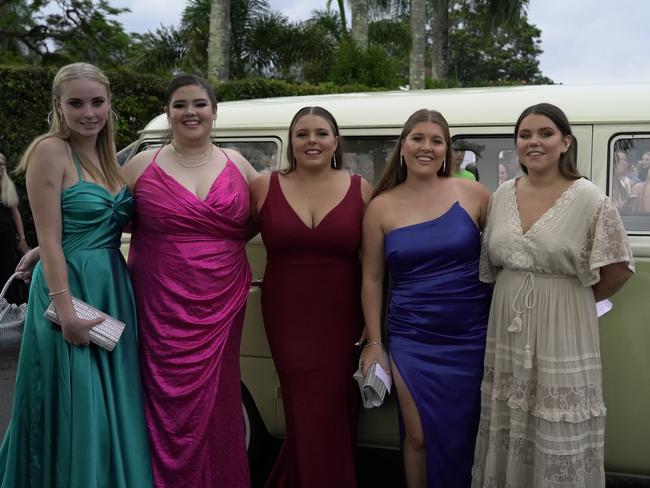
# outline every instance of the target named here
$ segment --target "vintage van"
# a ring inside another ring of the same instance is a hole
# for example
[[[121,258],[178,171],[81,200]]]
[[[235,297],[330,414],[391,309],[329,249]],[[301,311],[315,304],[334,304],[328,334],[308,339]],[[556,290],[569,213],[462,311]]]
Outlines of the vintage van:
[[[405,121],[411,113],[420,108],[436,109],[443,113],[449,122],[454,146],[465,151],[464,159],[475,163],[482,184],[492,191],[517,168],[516,158],[512,163],[514,151],[513,126],[520,112],[530,104],[550,102],[562,108],[570,119],[578,144],[578,163],[580,172],[612,197],[620,209],[633,246],[637,271],[625,288],[612,299],[614,306],[600,321],[605,400],[608,408],[606,436],[606,467],[608,471],[636,475],[650,482],[650,209],[638,209],[633,195],[650,185],[646,167],[637,161],[650,157],[650,85],[621,85],[617,86],[533,86],[347,94],[267,99],[223,103],[219,105],[212,140],[223,147],[236,148],[261,172],[286,167],[287,126],[298,109],[310,105],[322,105],[335,115],[340,127],[345,155],[344,170],[362,175],[371,182],[377,179]],[[241,347],[241,376],[248,441],[251,456],[267,434],[277,437],[283,436],[284,424],[281,391],[266,339],[261,315],[259,287],[264,277],[265,250],[259,235],[248,244],[248,255],[255,279],[251,287]],[[396,448],[398,444],[398,430],[394,398],[383,407],[362,412],[359,437],[362,444]],[[139,140],[121,152],[120,157],[124,161],[137,152],[160,145],[168,129],[166,117],[161,115],[150,122],[141,133]],[[615,172],[614,159],[628,161],[625,170]]]

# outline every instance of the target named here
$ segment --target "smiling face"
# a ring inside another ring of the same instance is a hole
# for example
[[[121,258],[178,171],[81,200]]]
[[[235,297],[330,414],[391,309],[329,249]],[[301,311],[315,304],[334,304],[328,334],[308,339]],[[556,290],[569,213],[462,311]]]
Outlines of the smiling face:
[[[528,172],[545,173],[553,171],[559,171],[559,163],[560,157],[568,148],[571,143],[571,135],[564,136],[554,122],[546,115],[532,114],[525,117],[521,122],[517,133],[516,144],[517,155],[522,164],[527,168]]]
[[[310,166],[331,166],[332,156],[338,145],[338,139],[335,134],[333,128],[326,119],[320,116],[311,114],[306,114],[295,122],[291,135],[291,143],[293,155],[296,161],[297,166],[307,165]]]
[[[111,106],[106,86],[98,82],[84,78],[70,80],[63,83],[59,97],[55,101],[56,109],[65,123],[72,133],[82,137],[96,137],[106,124],[110,112]]]
[[[436,174],[441,167],[445,158],[447,151],[447,144],[445,140],[445,134],[441,126],[433,122],[418,122],[403,140],[400,153],[404,158],[409,174]]]
[[[165,109],[175,140],[182,140],[198,142],[204,142],[209,138],[216,115],[216,108],[211,101],[205,89],[197,85],[184,85],[173,92]]]

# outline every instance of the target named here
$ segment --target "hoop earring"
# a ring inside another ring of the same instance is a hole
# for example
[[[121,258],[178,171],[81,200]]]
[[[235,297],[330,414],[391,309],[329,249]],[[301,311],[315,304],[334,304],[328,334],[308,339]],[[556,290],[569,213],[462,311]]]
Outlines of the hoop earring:
[[[111,112],[114,118],[114,119],[116,123],[119,119],[119,116],[115,110],[113,109],[111,109]]]
[[[400,158],[400,167],[402,167],[402,169],[405,165],[405,159],[403,155],[401,155]]]
[[[46,118],[48,126],[51,127],[52,127],[53,113],[53,111],[51,111],[47,114],[47,118]]]
[[[337,167],[337,161],[335,153],[333,153],[332,158],[332,163],[331,161],[332,167],[332,168],[336,169]]]
[[[443,159],[442,169],[442,173],[444,174],[446,170],[446,158]]]

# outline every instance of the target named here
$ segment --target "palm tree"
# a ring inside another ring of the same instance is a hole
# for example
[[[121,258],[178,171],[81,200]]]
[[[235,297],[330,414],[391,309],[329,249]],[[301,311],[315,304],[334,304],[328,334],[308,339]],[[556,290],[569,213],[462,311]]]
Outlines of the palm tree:
[[[366,49],[368,48],[368,0],[349,0],[351,8],[351,28],[350,32],[352,40],[356,43],[359,48]]]
[[[211,0],[211,5],[209,19],[209,32],[207,53],[208,63],[207,75],[211,79],[221,81],[228,81],[230,78],[230,59],[231,35],[230,0]]]
[[[409,83],[411,89],[423,89],[425,85],[425,72],[426,20],[425,15],[426,9],[425,0],[411,0],[410,18],[411,26],[411,34],[412,40],[410,56]]]

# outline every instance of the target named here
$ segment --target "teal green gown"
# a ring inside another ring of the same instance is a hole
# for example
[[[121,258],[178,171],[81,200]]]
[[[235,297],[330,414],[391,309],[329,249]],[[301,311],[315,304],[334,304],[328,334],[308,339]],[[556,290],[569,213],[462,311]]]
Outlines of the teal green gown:
[[[125,262],[119,250],[121,231],[133,212],[133,197],[125,187],[114,196],[98,185],[83,180],[77,164],[80,181],[62,192],[62,245],[67,264],[69,286],[74,295],[126,323],[122,337],[113,351],[108,352],[94,345],[79,347],[68,344],[43,316],[49,302],[48,289],[40,262],[35,268],[30,289],[28,308],[18,365],[12,416],[0,453],[0,488],[65,488],[146,488],[152,486],[151,464],[142,403],[137,341],[136,312],[132,288]]]

